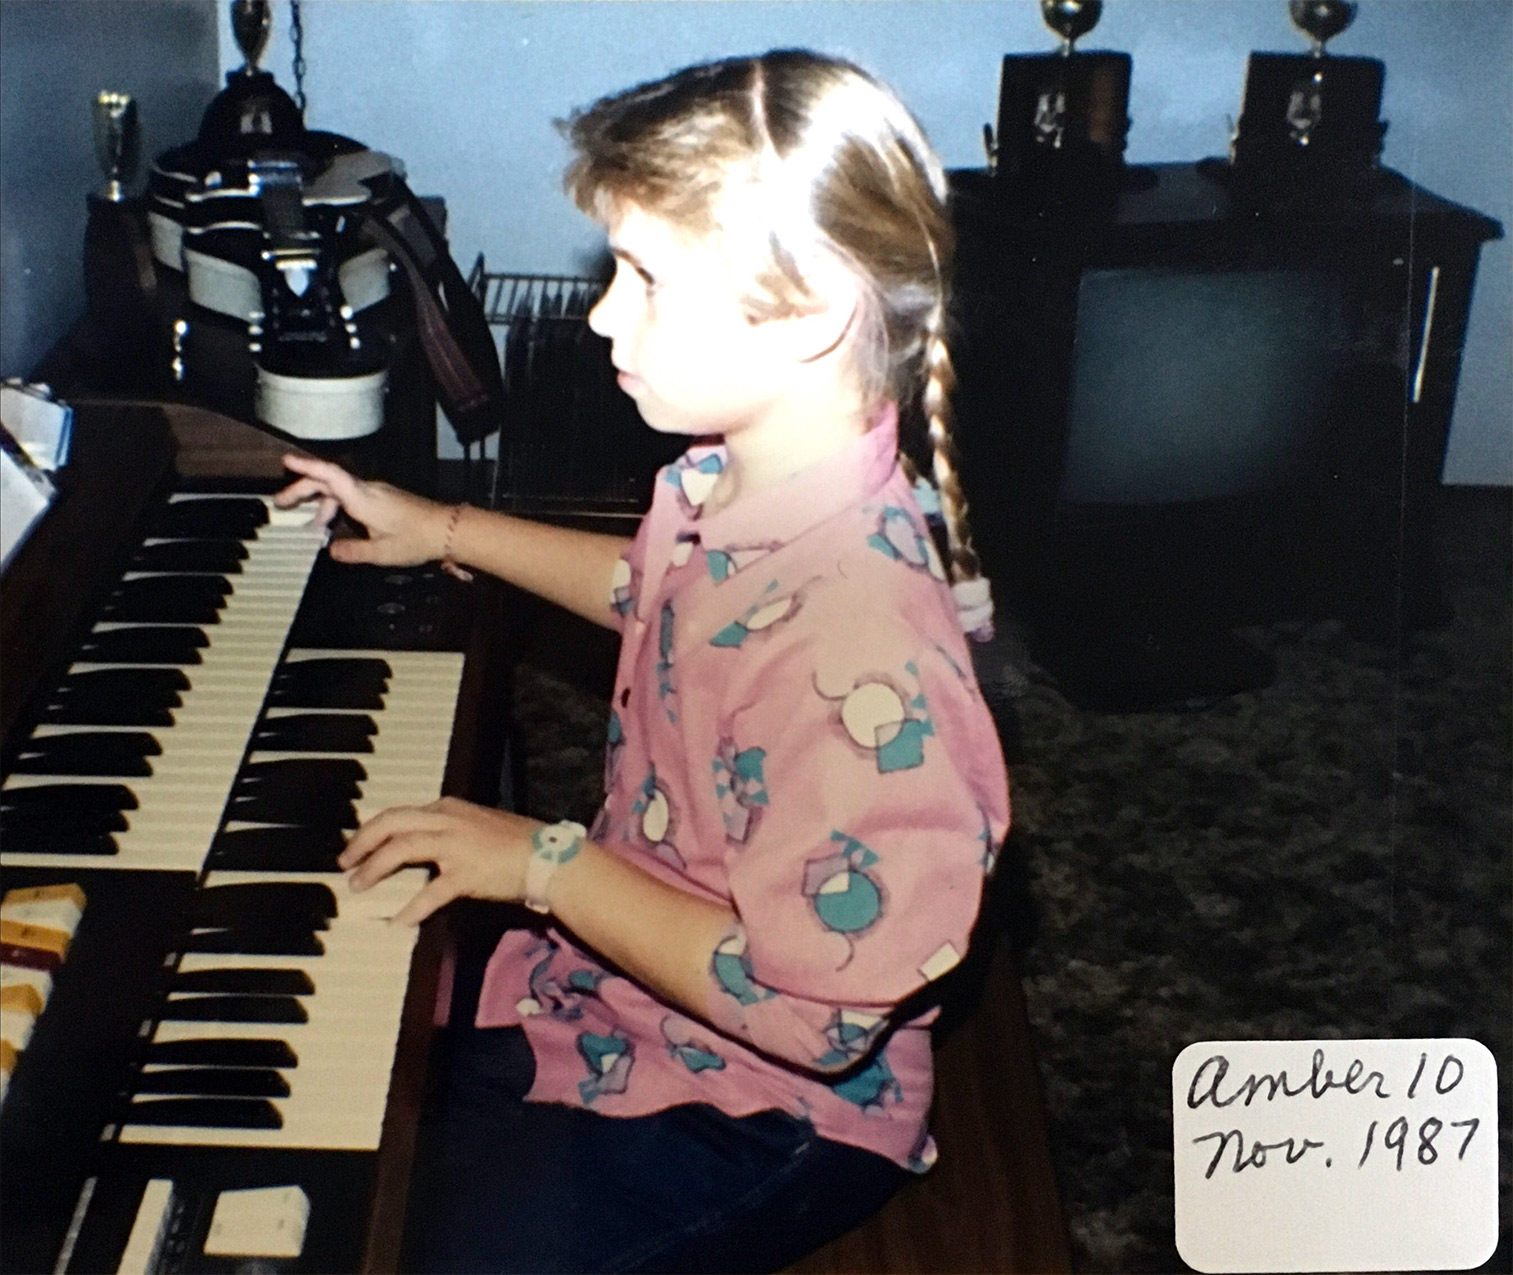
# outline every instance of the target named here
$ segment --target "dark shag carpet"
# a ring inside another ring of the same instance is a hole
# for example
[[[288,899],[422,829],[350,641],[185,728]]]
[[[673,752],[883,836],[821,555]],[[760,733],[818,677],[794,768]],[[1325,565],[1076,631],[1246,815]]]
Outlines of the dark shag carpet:
[[[1024,893],[1010,915],[1045,1088],[1055,1167],[1080,1272],[1185,1271],[1173,1240],[1170,1070],[1177,1053],[1194,1040],[1469,1036],[1485,1042],[1499,1062],[1503,1240],[1487,1270],[1509,1270],[1508,1168],[1513,1161],[1513,760],[1509,759],[1513,688],[1513,492],[1452,488],[1441,523],[1441,560],[1455,619],[1391,645],[1355,641],[1337,621],[1249,629],[1245,636],[1274,656],[1279,673],[1269,687],[1167,712],[1104,714],[1075,708],[1012,639],[996,645],[984,682],[1017,713],[1019,739],[1012,748],[1016,829],[1006,858]],[[590,820],[600,798],[599,765],[607,707],[603,651],[567,655],[559,648],[521,666],[514,691],[532,813]]]

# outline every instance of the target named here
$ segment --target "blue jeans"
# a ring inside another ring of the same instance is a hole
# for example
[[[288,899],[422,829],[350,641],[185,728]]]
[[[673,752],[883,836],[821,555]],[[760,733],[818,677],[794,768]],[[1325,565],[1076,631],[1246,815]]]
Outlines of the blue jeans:
[[[444,1032],[439,1080],[423,1130],[409,1229],[411,1266],[425,1272],[742,1272],[780,1269],[873,1213],[910,1174],[879,1155],[819,1138],[807,1123],[777,1110],[737,1119],[698,1103],[641,1117],[617,1118],[567,1106],[521,1101],[534,1075],[534,1060],[519,1028],[482,1029],[453,1026]]]

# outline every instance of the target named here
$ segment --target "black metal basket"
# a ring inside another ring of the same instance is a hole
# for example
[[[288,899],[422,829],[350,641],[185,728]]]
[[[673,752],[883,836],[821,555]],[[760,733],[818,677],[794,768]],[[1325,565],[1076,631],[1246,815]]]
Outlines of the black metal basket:
[[[641,420],[632,402],[617,386],[607,341],[588,329],[587,315],[605,288],[604,282],[572,276],[492,273],[480,254],[468,278],[498,339],[505,394],[505,413],[491,495],[494,509],[525,514],[636,514],[648,507],[656,469],[682,452],[687,440],[655,433]]]

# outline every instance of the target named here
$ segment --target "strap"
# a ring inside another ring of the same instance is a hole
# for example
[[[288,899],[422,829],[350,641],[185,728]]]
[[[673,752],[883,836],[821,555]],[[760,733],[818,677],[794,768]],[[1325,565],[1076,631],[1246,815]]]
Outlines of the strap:
[[[367,238],[383,247],[404,271],[413,298],[422,345],[436,382],[438,399],[462,444],[477,443],[500,428],[503,416],[503,386],[497,350],[481,303],[467,284],[450,255],[445,240],[415,195],[401,182],[397,199],[382,213],[364,209],[362,230]]]
[[[549,884],[557,869],[577,855],[588,833],[583,825],[569,820],[563,820],[554,824],[542,826],[532,837],[532,852],[526,868],[523,902],[527,908],[540,914],[548,914],[550,910],[547,894]]]

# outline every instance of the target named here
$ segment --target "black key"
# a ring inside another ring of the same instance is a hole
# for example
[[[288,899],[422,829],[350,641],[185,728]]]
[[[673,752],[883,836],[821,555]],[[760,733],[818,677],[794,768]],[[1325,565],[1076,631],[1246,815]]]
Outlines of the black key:
[[[226,808],[227,821],[272,824],[293,824],[354,830],[360,825],[354,803],[333,798],[328,794],[317,791],[310,793],[272,793],[233,798]]]
[[[370,715],[354,713],[292,713],[265,718],[253,732],[252,749],[265,751],[367,753],[373,752],[372,738],[377,732],[377,724]]]
[[[306,971],[296,968],[251,968],[212,969],[180,972],[174,980],[170,991],[233,994],[296,996],[314,994],[314,985]]]
[[[123,582],[107,602],[102,618],[115,622],[154,622],[198,625],[216,623],[230,588],[229,583],[220,577],[207,575],[164,575],[140,577]]]
[[[129,565],[131,571],[232,574],[242,571],[241,563],[248,557],[248,550],[241,541],[232,539],[186,539],[160,541],[140,546]]]
[[[95,835],[128,830],[128,821],[121,811],[81,806],[63,806],[53,809],[33,805],[0,810],[0,830],[6,834],[36,832],[55,829],[74,835]]]
[[[179,696],[173,692],[171,704],[155,703],[143,699],[91,697],[87,698],[66,697],[49,705],[39,716],[41,721],[51,725],[110,725],[164,728],[173,726],[175,720],[173,708],[178,706]]]
[[[101,611],[101,619],[106,622],[135,624],[158,623],[179,625],[210,626],[219,623],[220,612],[224,607],[224,600],[219,598],[212,599],[192,598],[143,599],[138,593],[125,597],[112,597]]]
[[[323,681],[336,677],[362,677],[386,679],[393,674],[388,662],[379,656],[333,655],[292,659],[280,665],[279,675],[292,679],[304,679]]]
[[[230,596],[235,586],[223,573],[210,571],[128,572],[116,586],[116,596],[132,593],[150,594],[159,593],[172,597],[223,598]]]
[[[354,758],[302,758],[273,762],[256,762],[243,768],[230,795],[242,799],[278,803],[291,814],[262,818],[262,823],[319,823],[318,818],[306,817],[302,811],[343,802],[355,802],[363,793],[359,782],[367,776],[361,762]],[[253,820],[253,815],[241,815],[246,820]]]
[[[262,924],[271,918],[279,921],[294,920],[314,929],[327,928],[326,922],[337,914],[336,896],[324,882],[247,882],[207,886],[197,891],[194,897],[196,923],[208,925]]]
[[[340,829],[307,827],[268,827],[223,831],[214,839],[207,866],[220,870],[261,871],[318,871],[325,872],[337,870],[337,858],[345,847],[346,841]]]
[[[125,1117],[127,1123],[143,1125],[251,1129],[277,1129],[282,1127],[282,1117],[272,1103],[264,1099],[210,1098],[186,1098],[172,1097],[142,1099],[131,1103]]]
[[[136,808],[137,798],[123,785],[53,783],[31,787],[13,786],[0,791],[0,827],[10,832],[42,831],[54,827],[77,833],[122,831],[129,827],[123,811]]]
[[[233,790],[232,796],[243,801],[262,801],[277,804],[293,812],[291,817],[282,816],[260,819],[259,822],[311,824],[319,823],[317,819],[304,817],[303,806],[313,809],[355,801],[361,791],[357,783],[336,778],[322,776],[317,773],[310,776],[307,782],[299,783],[295,777],[266,782],[240,781]],[[251,821],[253,816],[242,816],[244,820]]]
[[[291,1091],[288,1081],[276,1070],[264,1068],[175,1068],[139,1073],[134,1085],[134,1091],[139,1094],[157,1094],[260,1098],[288,1097]]]
[[[294,1068],[298,1066],[297,1055],[285,1040],[271,1038],[208,1037],[204,1038],[154,1042],[146,1048],[144,1063],[153,1064],[227,1068]]]
[[[225,954],[287,956],[322,956],[325,950],[322,941],[307,929],[269,927],[226,929],[222,928],[195,930],[182,943],[183,951]]]
[[[161,754],[163,748],[150,733],[139,731],[80,731],[32,737],[24,746],[13,769],[23,773],[86,776],[135,777],[149,776],[154,772],[147,758]]]
[[[183,997],[169,997],[160,1016],[164,1021],[235,1022],[299,1024],[308,1022],[308,1013],[302,1003],[294,996],[238,995],[192,995]]]
[[[113,836],[102,834],[73,834],[67,830],[27,829],[12,832],[8,827],[3,834],[3,851],[8,854],[61,854],[100,857],[112,856],[119,853],[119,846]]]
[[[370,712],[383,710],[386,685],[381,683],[364,684],[348,681],[298,686],[275,682],[270,691],[268,705],[277,708],[334,709],[362,710]]]
[[[91,633],[81,645],[78,659],[91,662],[188,665],[199,664],[202,659],[200,651],[208,645],[208,639],[200,629],[189,626],[147,625],[98,630]]]
[[[189,689],[188,679],[179,668],[112,668],[73,674],[56,689],[42,715],[42,720],[52,723],[87,724],[91,723],[161,725],[172,723],[171,710],[182,705],[182,691]]]
[[[148,526],[146,538],[215,538],[248,539],[269,520],[267,508],[261,499],[239,498],[216,498],[182,499],[169,502],[156,511]]]
[[[0,790],[0,809],[20,811],[63,808],[95,810],[132,810],[139,806],[134,793],[125,785],[108,783],[90,784],[65,784],[42,784],[26,787],[16,787]]]
[[[177,668],[108,668],[72,673],[57,687],[53,699],[97,697],[108,699],[135,697],[166,703],[175,694],[189,689],[191,684],[187,675]]]
[[[354,657],[350,658],[319,658],[291,661],[280,667],[270,688],[269,705],[276,707],[309,708],[339,708],[370,711],[381,710],[391,670],[384,660],[373,658]]]
[[[317,790],[354,799],[361,794],[358,785],[368,776],[365,767],[353,757],[284,759],[249,763],[239,772],[233,793],[244,796],[280,792],[290,793]]]

